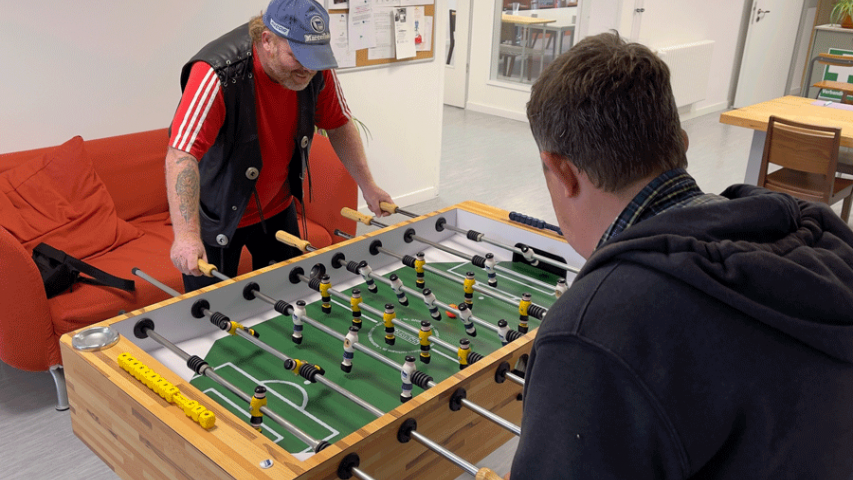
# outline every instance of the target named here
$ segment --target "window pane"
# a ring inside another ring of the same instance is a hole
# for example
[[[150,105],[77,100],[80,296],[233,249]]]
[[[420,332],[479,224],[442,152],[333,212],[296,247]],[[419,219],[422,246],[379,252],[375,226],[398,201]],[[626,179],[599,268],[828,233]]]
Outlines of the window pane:
[[[559,54],[568,50],[572,46],[577,15],[577,1],[571,2],[564,0],[496,0],[495,38],[493,40],[491,79],[527,84],[533,83],[544,68]]]

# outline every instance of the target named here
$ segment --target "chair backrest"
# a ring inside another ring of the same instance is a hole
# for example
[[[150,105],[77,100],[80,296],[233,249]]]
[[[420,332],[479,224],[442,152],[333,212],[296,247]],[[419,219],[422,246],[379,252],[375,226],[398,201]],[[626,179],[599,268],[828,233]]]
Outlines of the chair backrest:
[[[818,63],[827,65],[845,67],[849,67],[853,66],[853,56],[845,55],[839,55],[824,53],[819,53],[816,58]]]
[[[837,128],[806,124],[771,116],[769,120],[761,165],[759,173],[758,185],[778,191],[789,193],[800,198],[812,197],[827,202],[832,195],[840,145],[841,130]],[[788,184],[780,183],[777,178],[768,184],[768,168],[770,164],[778,165],[784,168],[811,175],[801,176],[785,176],[792,181]]]
[[[802,91],[804,97],[809,97],[811,87],[813,86],[812,75],[815,63],[826,65],[842,67],[849,67],[853,66],[853,56],[845,55],[839,55],[824,53],[820,53],[813,57],[809,63],[804,76],[804,87]],[[820,77],[822,80],[823,76],[821,73]]]

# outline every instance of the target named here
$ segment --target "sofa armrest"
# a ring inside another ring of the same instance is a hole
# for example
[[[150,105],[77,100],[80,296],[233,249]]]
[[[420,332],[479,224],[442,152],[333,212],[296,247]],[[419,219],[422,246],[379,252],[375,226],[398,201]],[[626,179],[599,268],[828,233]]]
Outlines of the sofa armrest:
[[[313,189],[313,196],[309,196],[307,177],[304,186],[304,196],[306,217],[326,229],[334,244],[345,239],[334,235],[334,230],[339,229],[354,236],[356,232],[356,222],[343,217],[340,213],[343,207],[356,209],[358,197],[358,186],[341,162],[327,138],[315,133],[309,159]]]
[[[4,228],[0,226],[0,313],[0,359],[12,366],[23,370],[38,371],[47,370],[49,366],[58,362],[60,358],[58,338],[55,332],[41,276],[28,251]]]

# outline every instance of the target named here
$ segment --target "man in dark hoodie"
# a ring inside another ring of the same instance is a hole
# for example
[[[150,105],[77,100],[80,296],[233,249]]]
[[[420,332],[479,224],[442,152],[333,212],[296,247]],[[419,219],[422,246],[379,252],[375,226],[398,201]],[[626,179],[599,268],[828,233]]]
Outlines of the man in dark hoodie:
[[[759,479],[804,478],[849,480],[853,474],[853,233],[829,207],[746,185],[731,186],[719,196],[702,193],[686,170],[685,144],[666,65],[643,45],[626,43],[615,34],[603,34],[583,40],[547,68],[533,88],[527,111],[558,221],[567,241],[588,260],[568,292],[550,309],[536,336],[527,369],[521,440],[512,466],[511,479]]]

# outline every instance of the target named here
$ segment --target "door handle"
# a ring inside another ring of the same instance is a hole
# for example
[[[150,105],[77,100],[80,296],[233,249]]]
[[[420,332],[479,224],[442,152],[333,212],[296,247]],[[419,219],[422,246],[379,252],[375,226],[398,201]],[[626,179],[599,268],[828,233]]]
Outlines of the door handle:
[[[757,13],[756,22],[760,21],[766,13],[770,13],[770,11],[768,10],[763,10],[759,8],[757,11]]]

